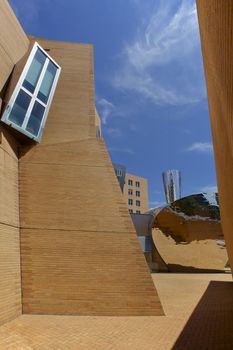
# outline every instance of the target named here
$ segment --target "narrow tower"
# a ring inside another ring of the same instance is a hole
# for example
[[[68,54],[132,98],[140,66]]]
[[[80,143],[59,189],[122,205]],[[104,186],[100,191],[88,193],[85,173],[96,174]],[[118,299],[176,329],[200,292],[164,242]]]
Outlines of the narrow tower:
[[[181,198],[181,174],[179,170],[168,170],[164,172],[163,171],[162,175],[164,187],[165,195],[167,204],[169,204],[180,198]]]

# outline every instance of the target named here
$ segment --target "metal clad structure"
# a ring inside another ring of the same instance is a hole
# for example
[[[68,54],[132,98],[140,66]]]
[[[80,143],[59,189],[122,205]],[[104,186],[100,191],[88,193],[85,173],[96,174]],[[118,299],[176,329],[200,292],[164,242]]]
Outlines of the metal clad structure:
[[[175,201],[176,200],[181,198],[181,174],[179,170],[168,170],[162,173],[162,174],[165,196],[167,204],[169,204]]]

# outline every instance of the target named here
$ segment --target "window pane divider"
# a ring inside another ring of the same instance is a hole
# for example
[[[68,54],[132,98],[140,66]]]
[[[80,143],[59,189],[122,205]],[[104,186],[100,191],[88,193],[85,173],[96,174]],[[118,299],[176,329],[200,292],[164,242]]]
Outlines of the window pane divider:
[[[61,68],[50,56],[37,42],[35,42],[28,57],[27,61],[23,69],[18,81],[6,107],[1,120],[12,127],[31,138],[40,143],[40,141],[42,134],[47,118],[49,110],[55,91],[61,70]],[[33,93],[27,90],[23,85],[23,83],[30,68],[33,60],[37,51],[38,49],[43,53],[45,57],[45,61],[38,80],[36,84],[35,89]],[[19,94],[20,90],[24,91],[29,97],[30,95],[31,100],[24,118],[23,125],[19,126],[15,123],[10,121],[8,118]],[[57,68],[49,95],[47,103],[45,103],[39,99],[38,94],[47,70],[48,66],[51,61]],[[37,135],[30,132],[26,130],[27,125],[31,115],[31,114],[36,101],[45,108],[44,112]]]
[[[35,89],[33,94],[30,96],[32,96],[30,104],[27,111],[26,115],[24,119],[24,121],[21,127],[24,129],[26,129],[27,124],[31,115],[32,110],[34,106],[35,102],[37,98],[36,97],[38,93],[43,79],[47,68],[49,63],[49,59],[47,57],[45,62],[39,78]],[[26,91],[27,93],[27,88]]]
[[[20,90],[22,90],[29,95],[31,96],[29,97],[33,97],[33,93],[29,92],[23,85],[22,87],[21,85]]]

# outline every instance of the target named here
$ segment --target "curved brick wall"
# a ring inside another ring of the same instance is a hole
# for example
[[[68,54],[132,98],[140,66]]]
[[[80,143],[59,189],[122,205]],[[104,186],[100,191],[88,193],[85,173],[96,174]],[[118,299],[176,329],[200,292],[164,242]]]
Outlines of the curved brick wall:
[[[222,226],[226,242],[229,258],[233,267],[233,208],[232,204],[233,196],[233,183],[232,179],[233,169],[233,85],[233,44],[233,2],[230,0],[197,0],[197,5],[203,55],[208,97],[212,131],[217,174],[221,214]]]

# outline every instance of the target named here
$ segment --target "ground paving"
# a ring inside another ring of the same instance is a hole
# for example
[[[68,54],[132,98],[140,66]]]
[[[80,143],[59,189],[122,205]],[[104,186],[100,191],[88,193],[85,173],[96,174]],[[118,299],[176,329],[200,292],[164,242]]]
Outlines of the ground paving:
[[[129,349],[148,350],[228,350],[233,349],[233,286],[231,274],[154,274],[153,278],[164,308],[166,316],[148,317],[88,317],[70,316],[24,315],[0,327],[0,349],[21,350],[58,350],[62,349],[81,350],[125,350]]]

